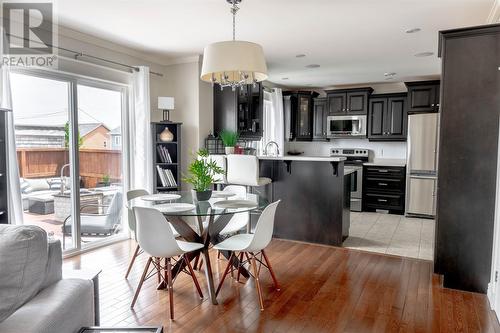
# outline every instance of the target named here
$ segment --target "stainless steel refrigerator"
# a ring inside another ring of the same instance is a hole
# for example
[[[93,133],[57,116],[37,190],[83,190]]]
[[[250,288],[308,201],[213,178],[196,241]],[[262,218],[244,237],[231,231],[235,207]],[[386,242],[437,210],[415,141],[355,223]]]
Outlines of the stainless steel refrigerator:
[[[437,177],[439,113],[427,113],[425,114],[417,114],[409,116],[408,129],[407,168],[406,216],[429,217],[434,217],[436,210],[436,193]]]

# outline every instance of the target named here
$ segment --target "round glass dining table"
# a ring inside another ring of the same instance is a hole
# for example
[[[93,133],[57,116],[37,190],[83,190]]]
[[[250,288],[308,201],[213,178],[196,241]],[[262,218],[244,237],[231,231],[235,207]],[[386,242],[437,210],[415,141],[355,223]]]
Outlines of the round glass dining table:
[[[197,201],[191,191],[180,191],[142,196],[131,200],[127,202],[127,208],[140,207],[147,207],[160,210],[184,240],[205,244],[203,249],[187,254],[189,260],[195,260],[195,267],[200,255],[203,255],[206,276],[210,298],[213,304],[217,304],[214,283],[208,249],[212,245],[220,242],[225,238],[219,234],[227,225],[235,214],[249,212],[259,212],[267,206],[268,202],[264,197],[258,194],[248,193],[244,195],[238,195],[220,191],[213,191],[212,196],[208,201]],[[226,258],[230,258],[234,267],[238,269],[241,275],[248,278],[249,274],[247,270],[239,265],[239,260],[235,256],[231,257],[229,252],[221,252]],[[184,269],[185,263],[182,259],[176,263],[172,272],[174,277]],[[158,289],[165,289],[164,283],[159,284]],[[196,220],[196,227],[188,220]],[[248,231],[251,228],[249,221]]]

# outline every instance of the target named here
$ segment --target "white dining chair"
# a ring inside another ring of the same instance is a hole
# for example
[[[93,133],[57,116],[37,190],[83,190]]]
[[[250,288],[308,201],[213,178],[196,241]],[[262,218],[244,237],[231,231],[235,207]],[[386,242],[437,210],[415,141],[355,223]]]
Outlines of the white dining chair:
[[[259,159],[253,155],[242,155],[232,154],[226,156],[227,164],[227,183],[233,185],[242,185],[247,187],[250,191],[252,187],[264,186],[272,183],[272,179],[265,177],[260,177]]]
[[[126,197],[127,203],[134,199],[138,198],[142,196],[149,195],[148,191],[144,189],[136,189],[127,191]],[[134,234],[134,238],[137,239],[136,226],[136,221],[134,213],[132,208],[128,208],[128,224],[130,229]],[[137,243],[136,247],[130,261],[125,275],[125,279],[127,279],[129,275],[133,265],[136,259],[142,252],[139,243]],[[172,229],[175,238],[180,236],[173,226],[169,223]]]
[[[265,249],[272,239],[276,209],[280,201],[278,200],[265,208],[260,216],[256,226],[254,234],[237,234],[215,245],[214,249],[221,251],[230,251],[231,255],[216,292],[218,294],[223,284],[224,280],[230,269],[232,270],[233,264],[231,260],[233,256],[237,258],[239,256],[240,265],[247,263],[251,265],[258,295],[261,311],[264,310],[263,298],[259,280],[260,266],[257,270],[257,261],[268,269],[274,282],[275,288],[279,291],[279,285],[269,260],[265,252]],[[243,262],[243,254],[247,260]],[[258,256],[260,253],[260,259]],[[238,278],[239,281],[239,273]]]
[[[243,212],[241,213],[236,213],[220,233],[220,235],[229,235],[237,232],[244,228],[248,227],[250,220],[250,216],[249,212]],[[227,185],[223,190],[224,193],[229,193],[234,194],[234,196],[227,198],[231,200],[236,199],[246,199],[247,193],[245,186],[233,185]]]
[[[138,189],[132,190],[126,192],[126,198],[127,202],[141,196],[147,195],[150,193],[146,190],[142,189]],[[134,213],[132,208],[128,208],[128,223],[130,231],[134,233],[134,238],[137,239],[136,230],[136,222]],[[138,243],[137,244],[135,250],[131,258],[125,275],[125,279],[127,279],[137,256],[141,254],[141,249]]]
[[[177,261],[183,260],[187,267],[195,285],[200,297],[203,298],[203,294],[193,269],[189,260],[185,254],[191,252],[204,248],[204,244],[176,240],[171,227],[161,212],[153,208],[135,207],[133,208],[137,224],[137,238],[141,247],[149,256],[149,257],[132,301],[131,308],[133,308],[136,302],[144,281],[154,275],[154,268],[150,273],[149,268],[151,264],[158,270],[165,273],[162,277],[163,282],[165,283],[169,292],[170,308],[170,318],[174,320],[173,288],[172,265],[172,258],[179,257]],[[162,267],[161,259],[165,259],[165,263]],[[157,263],[154,258],[161,258]]]

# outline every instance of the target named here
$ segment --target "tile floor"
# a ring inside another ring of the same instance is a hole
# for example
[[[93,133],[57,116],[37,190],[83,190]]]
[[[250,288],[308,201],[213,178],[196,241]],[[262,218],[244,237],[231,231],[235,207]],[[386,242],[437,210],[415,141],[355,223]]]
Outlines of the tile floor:
[[[435,221],[430,219],[408,218],[403,216],[379,213],[361,212],[351,212],[351,222],[349,236],[343,244],[344,247],[372,252],[382,253],[428,260],[433,260],[434,239]]]

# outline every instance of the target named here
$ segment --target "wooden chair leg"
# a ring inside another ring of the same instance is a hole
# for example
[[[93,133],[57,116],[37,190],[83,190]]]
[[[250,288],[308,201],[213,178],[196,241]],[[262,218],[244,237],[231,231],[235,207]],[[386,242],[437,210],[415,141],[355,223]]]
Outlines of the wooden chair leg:
[[[200,258],[201,257],[199,253],[195,258],[194,264],[193,267],[196,271],[198,269],[197,266],[198,268],[198,263],[200,259]]]
[[[233,255],[233,252],[230,257],[227,265],[224,272],[215,294],[217,296],[223,284],[225,278],[228,273],[229,270],[232,264],[231,261],[231,259]]]
[[[157,282],[160,283],[161,283],[161,258],[155,258],[155,260],[157,267],[156,265],[157,271]]]
[[[183,255],[184,261],[185,261],[190,273],[194,283],[201,298],[203,298],[203,294],[200,287],[199,283],[195,275],[194,271],[188,258],[186,257],[188,256]]]
[[[269,260],[264,250],[261,251],[261,252],[270,272],[272,278],[275,285],[276,290],[278,290],[279,292],[280,288],[277,279],[271,265]]]
[[[262,311],[264,310],[264,306],[263,302],[262,293],[260,285],[259,278],[256,261],[252,253],[250,258],[252,266],[254,273],[255,282],[259,299],[260,305],[260,310]]]
[[[240,274],[241,271],[240,270],[242,266],[243,258],[243,253],[240,253],[239,258],[239,265],[237,273],[237,282],[239,282]]]
[[[171,260],[170,258],[166,258],[167,280],[167,285],[169,293],[170,307],[170,319],[173,320],[174,318],[174,311],[173,294],[173,290],[172,271]]]
[[[143,284],[151,263],[153,258],[149,257],[142,275],[135,293],[133,300],[131,304],[131,308],[133,308],[136,302],[138,296]]]
[[[131,270],[132,267],[137,257],[140,250],[140,247],[138,243],[136,247],[136,248],[132,257],[129,264],[127,271],[125,275],[125,279],[127,279]]]

